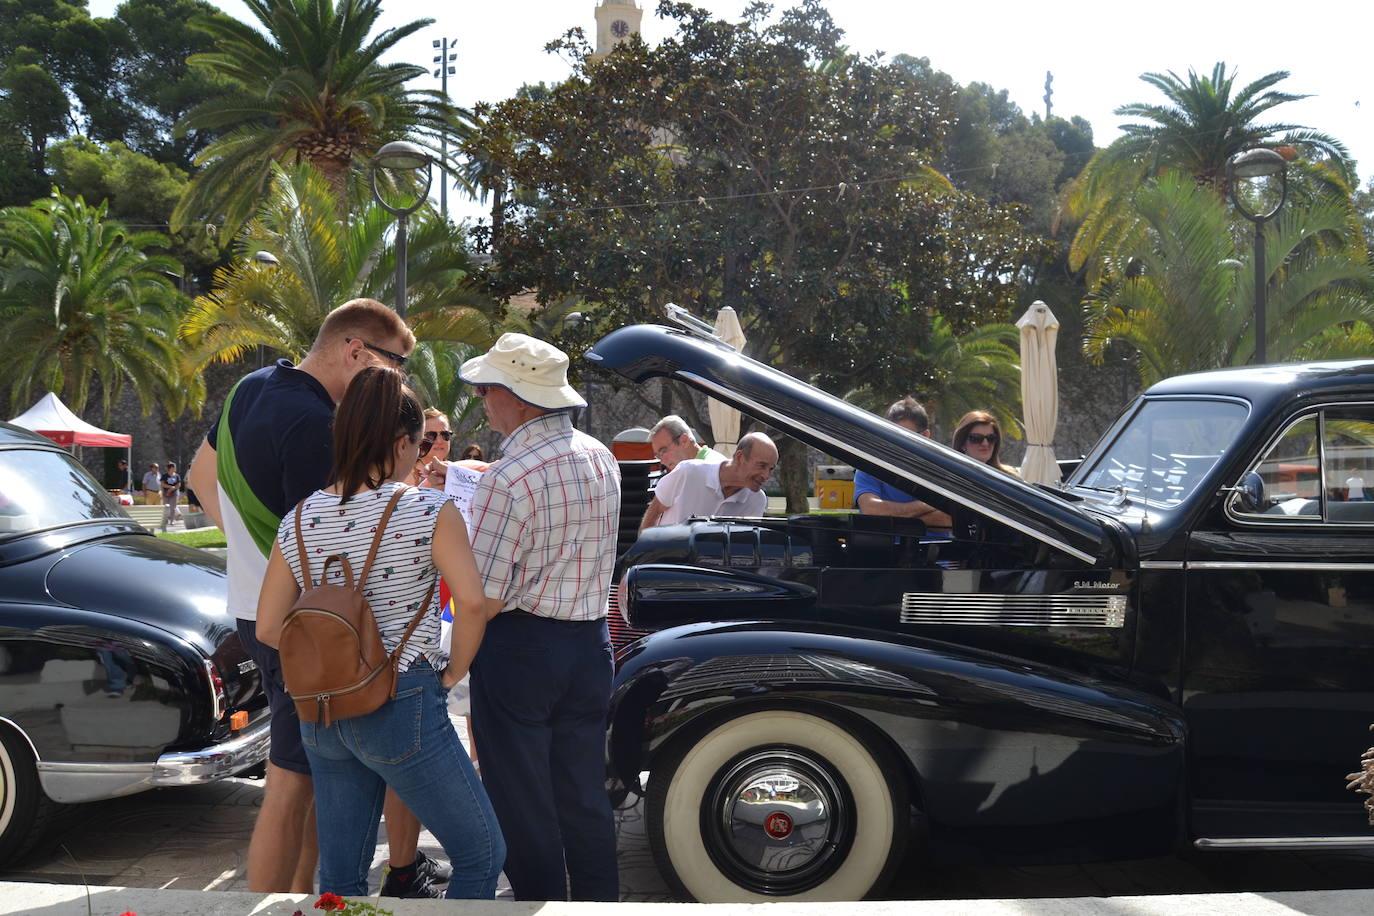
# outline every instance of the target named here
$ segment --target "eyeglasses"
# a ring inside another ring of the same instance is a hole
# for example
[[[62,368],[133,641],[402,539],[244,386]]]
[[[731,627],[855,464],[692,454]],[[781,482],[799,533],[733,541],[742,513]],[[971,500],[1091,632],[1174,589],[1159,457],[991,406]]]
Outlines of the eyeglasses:
[[[452,441],[454,433],[450,430],[432,430],[424,433],[423,438],[433,444],[440,436],[446,442]]]
[[[966,442],[976,445],[989,444],[996,444],[999,440],[999,434],[987,434],[969,433],[966,438]]]
[[[491,389],[491,386],[476,385],[478,386],[474,386],[474,392],[477,397],[481,398],[485,398]]]
[[[418,457],[424,458],[429,453],[435,441],[427,437],[423,437],[419,442],[419,446]]]
[[[393,362],[396,368],[401,369],[405,368],[408,362],[408,357],[404,355],[373,345],[359,339],[363,347],[385,357]],[[345,337],[345,343],[349,343],[358,338],[353,338]]]

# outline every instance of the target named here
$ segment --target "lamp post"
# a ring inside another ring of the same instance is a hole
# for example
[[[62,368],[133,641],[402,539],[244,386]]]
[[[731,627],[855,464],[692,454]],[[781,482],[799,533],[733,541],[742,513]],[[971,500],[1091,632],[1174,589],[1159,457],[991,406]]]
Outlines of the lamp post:
[[[1265,324],[1267,305],[1267,276],[1264,247],[1264,224],[1278,213],[1286,199],[1286,159],[1276,151],[1266,148],[1253,148],[1238,153],[1228,161],[1227,170],[1229,190],[1232,202],[1238,212],[1255,225],[1254,250],[1255,276],[1254,311],[1255,335],[1255,364],[1266,363],[1266,341]],[[1238,187],[1241,180],[1249,181],[1263,178],[1269,186],[1270,194],[1241,194]],[[1268,182],[1277,178],[1277,195]],[[1266,208],[1253,206],[1267,200],[1271,205]]]
[[[407,217],[421,206],[426,199],[432,182],[432,156],[420,146],[406,141],[393,141],[381,146],[371,163],[370,182],[373,196],[384,209],[398,218],[395,247],[396,251],[396,266],[395,277],[396,295],[395,310],[402,319],[406,317],[406,305]],[[414,202],[409,207],[396,207],[387,202],[380,193],[377,186],[377,173],[379,169],[395,171],[424,171],[423,186],[417,191]]]
[[[456,53],[451,50],[456,47],[456,39],[445,38],[432,40],[432,47],[440,53],[432,59],[438,65],[432,74],[441,81],[441,93],[446,104],[449,100],[448,89],[448,77],[454,75],[456,71],[452,63],[456,58]],[[440,213],[447,220],[447,187],[449,180],[446,175],[441,182],[440,195]],[[447,163],[447,134],[442,134],[441,139],[441,157],[443,163]]]

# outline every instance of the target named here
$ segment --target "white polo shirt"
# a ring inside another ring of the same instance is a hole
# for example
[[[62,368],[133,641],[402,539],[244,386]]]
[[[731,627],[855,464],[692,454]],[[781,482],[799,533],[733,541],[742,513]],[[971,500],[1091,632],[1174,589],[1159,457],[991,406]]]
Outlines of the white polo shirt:
[[[727,498],[723,494],[720,479],[721,462],[699,459],[689,459],[681,462],[660,480],[655,491],[655,498],[667,508],[658,524],[663,525],[677,524],[689,518],[708,516],[761,517],[768,506],[765,492],[742,488]]]

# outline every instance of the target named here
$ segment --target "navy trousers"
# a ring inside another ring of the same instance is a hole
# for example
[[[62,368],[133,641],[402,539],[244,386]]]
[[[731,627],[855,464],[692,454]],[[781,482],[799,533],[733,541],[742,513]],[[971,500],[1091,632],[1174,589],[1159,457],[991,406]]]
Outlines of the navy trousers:
[[[507,844],[505,871],[517,901],[567,900],[570,881],[572,900],[615,901],[620,897],[613,812],[605,788],[605,730],[613,665],[606,621],[566,622],[505,611],[490,621],[472,669],[472,718],[482,778]]]

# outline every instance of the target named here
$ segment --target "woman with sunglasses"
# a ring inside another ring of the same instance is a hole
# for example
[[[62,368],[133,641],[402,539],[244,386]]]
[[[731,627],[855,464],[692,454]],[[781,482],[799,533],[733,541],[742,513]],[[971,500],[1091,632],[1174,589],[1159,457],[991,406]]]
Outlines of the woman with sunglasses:
[[[406,482],[423,487],[443,488],[443,480],[430,481],[424,473],[424,465],[430,461],[446,461],[450,452],[453,434],[447,416],[442,412],[434,408],[427,408],[424,412],[425,421],[420,456]]]
[[[395,697],[373,712],[329,724],[301,722],[301,732],[314,783],[321,890],[347,896],[364,896],[387,785],[437,838],[454,866],[447,898],[492,899],[505,856],[505,844],[489,800],[446,713],[447,690],[465,676],[486,630],[483,591],[461,514],[442,492],[406,487],[403,480],[427,446],[422,409],[397,370],[370,366],[353,378],[334,416],[333,461],[328,484],[301,502],[302,540],[320,576],[324,556],[342,553],[360,570],[386,506],[401,488],[364,589],[387,652],[394,652],[422,603],[430,603],[401,654]],[[259,599],[258,637],[276,648],[284,619],[304,586],[293,510],[281,522]],[[435,580],[440,574],[454,589],[452,638],[444,645]],[[343,584],[342,570],[337,565],[327,573],[330,584]]]
[[[954,448],[981,462],[988,464],[1006,473],[1017,476],[1016,470],[1000,461],[1000,448],[1001,436],[999,424],[993,415],[985,411],[975,410],[967,413],[960,419],[953,437]]]

